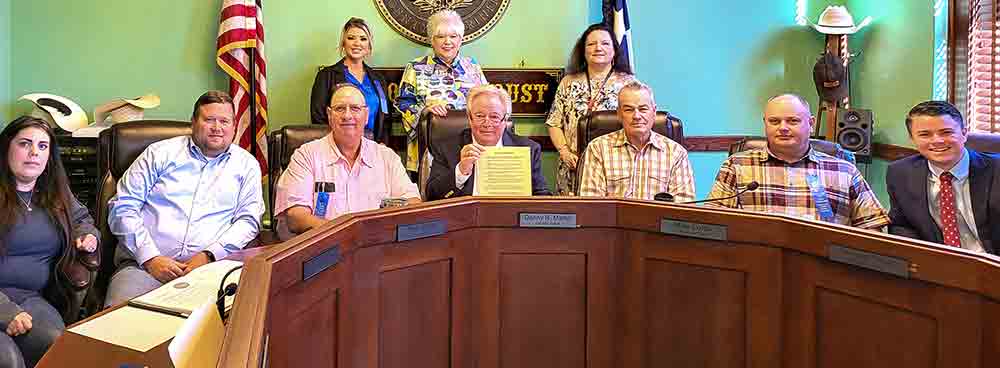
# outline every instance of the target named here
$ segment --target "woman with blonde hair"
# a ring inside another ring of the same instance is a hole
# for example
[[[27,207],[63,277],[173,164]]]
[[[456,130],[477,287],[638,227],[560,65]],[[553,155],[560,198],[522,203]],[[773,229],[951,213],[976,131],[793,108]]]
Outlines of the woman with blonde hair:
[[[344,24],[338,48],[342,57],[336,64],[324,68],[317,74],[312,88],[311,101],[311,109],[312,123],[327,125],[327,110],[335,86],[342,83],[348,83],[357,87],[365,97],[368,115],[365,130],[365,137],[380,143],[387,143],[390,132],[390,123],[385,121],[388,112],[388,100],[383,88],[383,77],[367,65],[365,61],[373,52],[373,35],[366,22],[360,18],[352,17]]]

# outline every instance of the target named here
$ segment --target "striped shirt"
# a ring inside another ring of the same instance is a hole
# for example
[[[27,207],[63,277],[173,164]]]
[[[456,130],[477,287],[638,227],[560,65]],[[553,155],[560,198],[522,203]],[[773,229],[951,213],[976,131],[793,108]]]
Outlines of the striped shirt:
[[[799,161],[789,163],[778,159],[765,148],[736,153],[722,164],[708,199],[722,198],[734,195],[753,181],[758,182],[760,188],[745,193],[736,198],[709,203],[713,205],[732,208],[740,208],[759,212],[783,214],[822,222],[821,211],[817,209],[816,200],[809,187],[810,177],[815,178],[819,193],[824,193],[833,215],[826,221],[867,229],[879,229],[889,224],[889,217],[868,184],[854,165],[816,150],[812,149]]]
[[[587,147],[583,167],[580,190],[580,196],[608,196],[652,200],[657,193],[670,193],[677,202],[690,201],[694,199],[695,187],[692,170],[686,149],[681,145],[658,133],[651,132],[650,142],[641,150],[628,142],[624,129],[595,138]]]

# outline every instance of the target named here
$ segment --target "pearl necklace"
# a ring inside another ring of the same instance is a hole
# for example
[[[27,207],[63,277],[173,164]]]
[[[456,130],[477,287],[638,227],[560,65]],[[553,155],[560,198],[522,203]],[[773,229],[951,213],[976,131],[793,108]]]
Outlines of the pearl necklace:
[[[32,207],[30,205],[31,200],[33,196],[33,192],[32,190],[29,194],[28,200],[24,200],[19,193],[16,193],[17,198],[19,199],[29,212],[32,211]]]

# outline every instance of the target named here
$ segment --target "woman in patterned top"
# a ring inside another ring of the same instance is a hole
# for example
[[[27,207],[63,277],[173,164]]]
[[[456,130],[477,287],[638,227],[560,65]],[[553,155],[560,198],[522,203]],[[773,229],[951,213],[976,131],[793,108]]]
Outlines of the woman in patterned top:
[[[399,95],[395,101],[395,105],[402,115],[404,129],[407,133],[407,147],[406,168],[410,171],[416,171],[418,155],[416,129],[420,115],[425,108],[437,116],[445,116],[449,110],[464,110],[466,106],[466,95],[472,87],[487,84],[486,78],[477,62],[473,58],[459,55],[465,29],[464,24],[460,16],[454,10],[441,10],[428,17],[427,31],[433,51],[433,55],[423,56],[407,63],[400,84]]]
[[[578,160],[576,127],[580,118],[589,115],[592,111],[616,110],[618,106],[618,93],[620,89],[634,80],[631,69],[622,54],[610,28],[602,24],[593,24],[586,29],[576,43],[570,56],[565,75],[559,85],[546,122],[551,139],[559,151],[560,161],[556,178],[557,188],[557,195],[574,195],[578,186],[576,182]]]

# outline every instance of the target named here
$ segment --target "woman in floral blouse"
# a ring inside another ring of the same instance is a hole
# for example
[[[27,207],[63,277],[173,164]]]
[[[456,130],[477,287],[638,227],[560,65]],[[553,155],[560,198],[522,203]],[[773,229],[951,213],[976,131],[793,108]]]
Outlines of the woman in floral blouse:
[[[408,63],[404,70],[397,99],[395,105],[402,115],[403,127],[407,134],[407,148],[406,167],[408,171],[416,171],[418,155],[416,129],[420,115],[425,108],[437,116],[445,116],[449,110],[464,110],[466,106],[466,94],[475,86],[488,84],[479,64],[472,58],[459,55],[464,35],[464,24],[460,16],[454,10],[441,10],[428,18],[427,32],[433,49],[433,55],[423,56]]]
[[[618,106],[618,91],[634,79],[631,69],[622,54],[618,52],[619,46],[610,28],[602,24],[595,24],[588,27],[575,44],[566,69],[566,74],[561,81],[557,90],[554,101],[546,122],[551,140],[559,152],[560,160],[556,178],[557,188],[557,195],[575,195],[578,184],[576,179],[579,156],[576,145],[577,139],[577,125],[580,118],[589,115],[592,111],[616,110]]]

